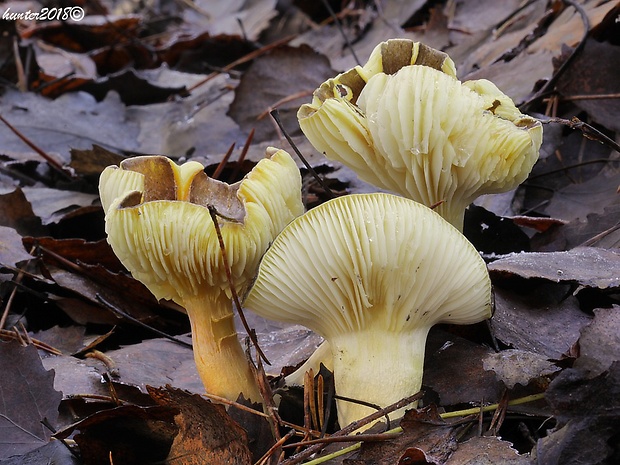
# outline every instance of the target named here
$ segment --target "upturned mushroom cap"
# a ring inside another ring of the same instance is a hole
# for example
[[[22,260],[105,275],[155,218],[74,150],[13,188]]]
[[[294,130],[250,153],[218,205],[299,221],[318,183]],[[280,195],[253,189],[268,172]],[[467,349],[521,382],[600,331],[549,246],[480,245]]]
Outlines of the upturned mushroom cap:
[[[462,231],[464,209],[479,195],[509,191],[524,181],[537,159],[542,139],[542,126],[540,122],[519,112],[510,98],[487,80],[461,82],[457,80],[454,64],[446,54],[406,39],[393,39],[377,46],[364,67],[356,67],[325,82],[315,91],[312,103],[304,105],[297,111],[301,129],[317,150],[353,169],[361,179],[429,206],[441,203],[437,208],[438,213]]]
[[[389,194],[358,194],[338,198],[320,205],[290,223],[275,240],[262,259],[257,277],[245,300],[245,306],[263,317],[305,325],[325,338],[331,346],[337,394],[385,406],[417,392],[421,387],[425,340],[430,327],[438,323],[473,324],[491,316],[491,286],[485,263],[475,249],[460,232],[430,209],[414,201]],[[342,426],[373,412],[370,408],[341,401],[338,405],[340,422]]]
[[[100,194],[105,213],[107,239],[122,264],[159,299],[169,299],[186,308],[192,324],[196,362],[208,392],[236,400],[240,391],[254,400],[260,399],[253,379],[244,384],[249,371],[234,328],[230,290],[219,242],[208,207],[215,207],[234,285],[239,289],[253,277],[261,256],[284,226],[304,210],[301,200],[301,180],[299,170],[289,154],[282,150],[270,149],[271,157],[260,161],[241,182],[231,185],[209,178],[198,162],[189,162],[180,166],[163,156],[139,157],[126,160],[119,165],[106,168],[100,177]],[[213,360],[220,356],[224,359],[218,366]],[[242,366],[235,375],[235,363]]]

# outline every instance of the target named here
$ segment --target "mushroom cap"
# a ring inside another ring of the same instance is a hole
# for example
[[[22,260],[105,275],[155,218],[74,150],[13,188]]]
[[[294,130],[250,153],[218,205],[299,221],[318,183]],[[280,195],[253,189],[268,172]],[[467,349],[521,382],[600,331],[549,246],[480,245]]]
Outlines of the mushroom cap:
[[[436,211],[461,230],[464,208],[479,195],[511,190],[524,181],[537,159],[542,139],[542,123],[528,116],[521,114],[512,101],[493,84],[485,80],[462,82],[457,80],[454,64],[446,54],[402,38],[378,44],[364,67],[357,67],[323,83],[315,92],[312,103],[304,105],[298,111],[299,123],[304,133],[317,150],[353,169],[361,179],[429,206],[442,203]]]
[[[491,285],[485,263],[475,249],[459,231],[430,209],[416,202],[395,195],[375,193],[350,195],[330,200],[292,221],[277,237],[262,259],[257,277],[246,296],[244,305],[261,316],[271,319],[301,324],[317,332],[329,341],[338,335],[376,330],[398,333],[428,328],[437,323],[471,324],[491,316]]]
[[[301,179],[299,170],[289,154],[282,150],[268,149],[272,157],[260,161],[241,182],[231,185],[209,178],[204,172],[201,164],[192,161],[180,166],[164,156],[138,157],[123,161],[119,167],[106,167],[100,178],[100,195],[106,215],[106,229],[108,241],[123,265],[159,299],[170,299],[183,306],[184,300],[195,297],[209,289],[230,293],[220,247],[209,209],[215,207],[233,281],[240,288],[256,271],[261,256],[284,226],[305,210],[301,201]]]

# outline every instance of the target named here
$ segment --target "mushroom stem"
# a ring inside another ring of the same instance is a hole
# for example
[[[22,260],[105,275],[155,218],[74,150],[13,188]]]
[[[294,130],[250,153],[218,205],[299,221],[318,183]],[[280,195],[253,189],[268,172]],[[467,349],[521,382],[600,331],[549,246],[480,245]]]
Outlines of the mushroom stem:
[[[335,378],[335,387],[337,395],[353,399],[359,399],[382,408],[418,392],[421,388],[426,337],[430,328],[426,326],[402,333],[387,331],[366,330],[361,333],[345,333],[330,339],[332,350]],[[377,410],[367,406],[343,400],[337,400],[339,426],[343,427],[373,413]],[[406,408],[416,408],[415,403],[388,414],[391,420],[401,418]]]
[[[201,379],[208,393],[231,399],[237,399],[241,392],[247,399],[257,402],[261,399],[257,385],[245,354],[238,340],[235,328],[231,301],[222,290],[221,292],[185,298],[184,302],[191,324],[194,359]]]
[[[443,199],[439,199],[435,202],[439,204],[433,208],[433,210],[462,232],[464,225],[464,219],[465,211],[469,204],[475,200],[475,196],[470,197],[472,198],[460,199],[453,198],[448,202]]]

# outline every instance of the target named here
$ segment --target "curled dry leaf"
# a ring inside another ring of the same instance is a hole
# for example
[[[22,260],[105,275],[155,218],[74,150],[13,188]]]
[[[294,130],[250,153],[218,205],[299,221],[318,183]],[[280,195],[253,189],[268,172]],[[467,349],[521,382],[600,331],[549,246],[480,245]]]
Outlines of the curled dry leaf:
[[[566,252],[528,253],[514,254],[498,260],[488,265],[491,276],[496,277],[508,275],[513,275],[528,279],[538,278],[558,283],[574,283],[587,287],[610,290],[620,287],[620,251],[612,249],[604,249],[592,247],[579,247]]]

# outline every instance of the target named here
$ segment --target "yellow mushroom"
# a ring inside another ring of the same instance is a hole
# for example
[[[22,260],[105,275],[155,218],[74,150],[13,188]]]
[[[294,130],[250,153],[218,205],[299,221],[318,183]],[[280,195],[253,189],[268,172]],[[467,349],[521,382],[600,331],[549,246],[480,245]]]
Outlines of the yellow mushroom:
[[[277,237],[262,259],[257,277],[245,297],[244,306],[265,318],[301,324],[323,336],[329,344],[318,351],[331,350],[336,394],[384,407],[416,393],[421,387],[426,337],[430,328],[436,323],[473,324],[491,316],[491,284],[485,263],[472,245],[460,232],[432,210],[414,201],[396,195],[375,193],[351,195],[330,200],[292,221]],[[373,412],[371,407],[339,400],[337,404],[339,422],[342,427]],[[399,411],[390,416],[397,419],[403,412]]]
[[[303,105],[297,113],[301,129],[317,150],[353,169],[361,179],[429,206],[438,205],[436,211],[461,231],[465,208],[480,195],[509,191],[524,181],[537,159],[542,139],[542,124],[535,119],[520,113],[512,101],[492,83],[486,80],[459,82],[454,64],[446,54],[419,43],[403,39],[395,39],[377,45],[364,67],[358,66],[323,83],[315,92],[311,103]]]
[[[209,208],[215,207],[234,286],[239,289],[253,278],[262,255],[279,232],[293,219],[304,212],[301,197],[301,178],[298,168],[288,153],[282,150],[268,149],[271,158],[262,159],[242,181],[231,185],[209,178],[200,163],[191,161],[179,166],[164,156],[149,156],[127,159],[118,166],[107,167],[101,175],[99,189],[105,215],[107,239],[123,265],[159,299],[172,300],[186,309],[191,323],[195,362],[207,392],[234,400],[242,393],[249,400],[260,401],[258,389],[234,327],[231,294],[220,246]]]

